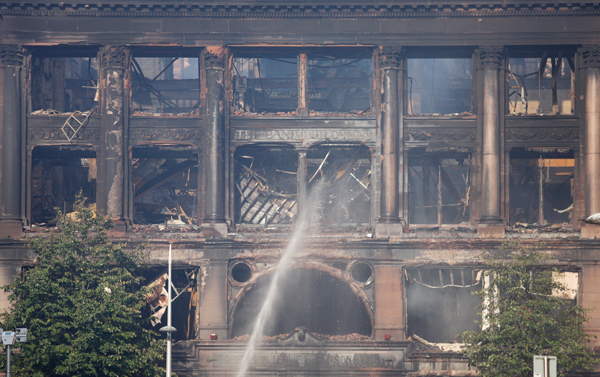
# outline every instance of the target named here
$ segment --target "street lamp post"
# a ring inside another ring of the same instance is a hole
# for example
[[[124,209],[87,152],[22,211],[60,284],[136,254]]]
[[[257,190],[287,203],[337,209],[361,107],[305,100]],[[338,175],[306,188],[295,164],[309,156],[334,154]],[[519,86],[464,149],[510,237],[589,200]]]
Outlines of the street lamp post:
[[[171,377],[171,356],[172,334],[177,331],[171,324],[171,320],[172,316],[171,312],[172,310],[171,305],[172,301],[171,296],[172,274],[172,267],[171,269],[172,261],[172,257],[171,244],[169,244],[168,271],[168,297],[167,320],[167,326],[162,327],[159,331],[167,334],[167,340],[166,363],[166,376]]]
[[[7,357],[6,362],[7,370],[6,377],[11,377],[11,363],[10,359],[11,355],[11,347],[15,342],[23,343],[27,341],[27,328],[17,328],[15,332],[9,331],[4,331],[1,328],[0,331],[2,334],[2,339],[3,345],[7,346]]]

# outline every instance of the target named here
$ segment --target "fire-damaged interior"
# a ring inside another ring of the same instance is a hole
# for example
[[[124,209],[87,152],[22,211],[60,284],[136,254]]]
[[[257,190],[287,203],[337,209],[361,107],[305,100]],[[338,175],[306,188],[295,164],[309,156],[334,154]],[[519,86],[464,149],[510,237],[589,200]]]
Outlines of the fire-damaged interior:
[[[414,148],[409,151],[408,170],[408,187],[409,213],[411,224],[436,224],[440,226],[444,224],[467,224],[470,220],[470,197],[471,177],[470,160],[471,153],[468,148],[456,148],[452,150],[429,150],[425,148]]]
[[[133,205],[134,215],[133,221],[137,224],[156,224],[160,223],[173,224],[198,224],[198,160],[197,151],[194,147],[188,146],[160,145],[147,145],[132,147],[132,156],[131,179],[134,201]]]
[[[236,221],[241,224],[260,224],[264,225],[281,224],[293,224],[297,214],[297,171],[298,157],[296,151],[288,146],[261,146],[253,145],[237,148],[235,155],[235,162],[236,180],[235,185]]]
[[[286,274],[286,278],[282,285],[278,287],[279,292],[273,304],[271,317],[264,331],[264,336],[273,336],[292,333],[297,327],[302,327],[316,334],[332,336],[356,334],[368,336],[372,335],[372,326],[366,303],[352,290],[347,281],[328,272],[316,269],[302,268],[293,268]],[[257,316],[262,306],[263,300],[269,287],[272,274],[268,274],[260,277],[248,288],[239,293],[232,317],[231,337],[235,338],[251,333]]]
[[[158,57],[134,56],[132,60],[132,92],[131,96],[133,110],[140,115],[147,113],[172,113],[176,114],[198,112],[200,104],[200,97],[198,57],[173,56]]]
[[[463,332],[469,330],[477,331],[480,327],[474,322],[481,319],[477,306],[481,304],[481,299],[471,293],[482,289],[482,271],[473,268],[443,267],[436,268],[430,267],[423,268],[405,268],[405,288],[407,299],[407,335],[416,335],[430,342],[437,343],[451,343],[461,340],[456,337]]]
[[[71,212],[78,195],[82,195],[86,200],[87,205],[96,205],[96,188],[97,174],[96,153],[92,148],[83,146],[72,147],[68,146],[40,146],[33,149],[32,155],[31,186],[31,215],[33,224],[56,225],[57,209],[66,214]]]
[[[510,218],[511,224],[536,224],[541,226],[552,224],[571,223],[573,210],[574,176],[574,169],[575,165],[574,154],[572,150],[563,150],[556,148],[523,148],[511,150],[510,162]]]
[[[357,226],[366,225],[370,222],[371,178],[371,154],[369,148],[361,145],[319,145],[309,149],[307,154],[308,168],[308,184],[309,192],[314,189],[319,193],[315,197],[314,221],[325,226],[344,226],[353,225]]]

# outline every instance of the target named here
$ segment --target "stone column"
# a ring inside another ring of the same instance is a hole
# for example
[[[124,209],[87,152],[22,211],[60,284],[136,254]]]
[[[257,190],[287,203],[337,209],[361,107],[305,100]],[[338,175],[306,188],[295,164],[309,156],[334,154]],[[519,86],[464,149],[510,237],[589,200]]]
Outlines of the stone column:
[[[581,58],[581,63],[585,73],[585,87],[584,102],[585,106],[584,121],[583,156],[585,183],[584,191],[585,199],[585,210],[584,214],[585,218],[593,214],[600,213],[600,46],[595,45],[591,46],[583,46],[579,51]],[[583,223],[581,232],[583,238],[600,238],[600,225]]]
[[[210,334],[216,334],[219,340],[226,340],[228,335],[227,310],[227,274],[228,260],[214,260],[207,266],[205,271],[204,286],[199,286],[200,298],[199,302],[200,304],[198,315],[198,337],[205,340],[210,339]]]
[[[500,46],[486,46],[478,49],[480,65],[483,72],[482,98],[481,103],[483,111],[482,179],[482,214],[478,227],[478,232],[481,238],[502,238],[505,232],[504,223],[501,217],[501,145],[500,122],[500,86],[499,74],[501,66],[504,62],[505,52],[504,48]]]
[[[402,152],[403,120],[403,112],[404,108],[403,93],[405,57],[404,50],[398,47],[382,47],[380,55],[380,63],[383,81],[382,86],[383,93],[381,122],[382,126],[382,157],[381,194],[380,198],[381,214],[375,229],[377,237],[396,236],[402,236],[402,224],[399,216],[401,199],[400,192],[401,183],[399,165],[399,156]]]
[[[22,190],[21,183],[21,103],[20,99],[21,77],[21,71],[23,63],[24,51],[22,47],[17,45],[0,45],[0,58],[4,74],[2,129],[2,159],[0,229],[0,238],[12,237],[16,238],[21,236],[22,232],[21,194]]]
[[[125,208],[124,198],[125,165],[126,157],[124,139],[124,81],[125,71],[129,65],[130,59],[130,51],[122,46],[104,46],[99,51],[101,103],[100,107],[102,135],[101,140],[103,155],[99,166],[103,167],[104,185],[101,209],[110,215],[115,225],[113,230],[121,232],[127,230],[124,218]]]
[[[218,236],[223,237],[227,235],[227,226],[225,216],[225,185],[224,138],[225,128],[223,112],[223,90],[225,49],[221,47],[207,47],[201,57],[204,75],[203,89],[205,89],[206,103],[206,128],[207,132],[205,149],[204,188],[204,206],[203,233],[207,236]]]

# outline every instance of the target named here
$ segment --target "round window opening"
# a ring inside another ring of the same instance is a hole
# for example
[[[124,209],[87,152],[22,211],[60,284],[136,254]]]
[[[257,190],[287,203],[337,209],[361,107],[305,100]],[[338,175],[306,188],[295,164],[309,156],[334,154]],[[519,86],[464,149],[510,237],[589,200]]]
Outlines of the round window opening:
[[[252,271],[249,265],[245,263],[238,263],[232,268],[231,272],[231,276],[233,280],[239,283],[246,283],[251,278],[252,272]]]
[[[372,277],[373,273],[372,268],[368,263],[364,262],[357,262],[352,266],[351,273],[353,279],[361,283],[367,283]]]

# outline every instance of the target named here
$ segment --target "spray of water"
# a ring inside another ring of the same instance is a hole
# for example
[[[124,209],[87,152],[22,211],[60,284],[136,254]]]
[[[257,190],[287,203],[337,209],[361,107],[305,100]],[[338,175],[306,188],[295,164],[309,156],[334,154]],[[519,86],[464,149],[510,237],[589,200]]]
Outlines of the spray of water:
[[[290,241],[285,250],[273,275],[267,294],[257,318],[247,347],[244,355],[241,361],[237,377],[245,377],[254,353],[258,339],[262,337],[265,325],[271,314],[273,308],[273,304],[278,293],[278,288],[281,284],[283,277],[290,266],[295,252],[301,248],[304,237],[304,232],[314,209],[309,210],[305,210],[299,216],[296,228]],[[320,184],[316,184],[312,191],[308,203],[314,203],[316,200],[310,200],[320,193]]]

